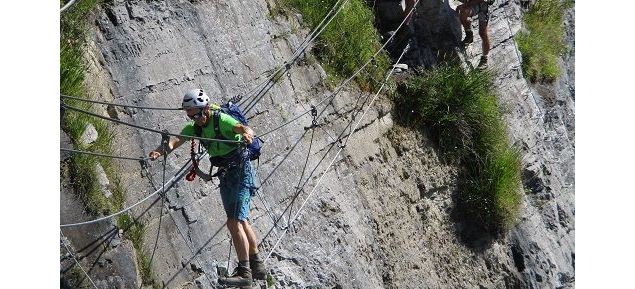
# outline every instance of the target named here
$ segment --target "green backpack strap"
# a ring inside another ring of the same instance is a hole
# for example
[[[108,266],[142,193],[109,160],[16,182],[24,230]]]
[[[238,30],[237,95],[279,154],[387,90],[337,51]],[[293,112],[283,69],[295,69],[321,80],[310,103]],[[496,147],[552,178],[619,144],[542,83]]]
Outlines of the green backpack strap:
[[[220,128],[220,109],[213,109],[212,119],[212,123],[216,139],[227,139],[222,134]],[[203,128],[195,123],[194,124],[195,136],[200,137],[202,137],[202,132]],[[210,141],[200,140],[201,144],[207,149],[210,145]],[[215,142],[217,147],[218,150],[220,142]]]
[[[214,132],[215,132],[215,138],[224,140],[226,139],[222,134],[220,128],[220,110],[214,110],[212,119]],[[217,149],[219,149],[220,142],[216,142]]]
[[[198,137],[202,137],[202,132],[203,128],[202,127],[195,124],[194,123],[195,136]],[[206,150],[210,143],[210,141],[204,140],[199,140],[200,144],[205,148],[206,148]]]

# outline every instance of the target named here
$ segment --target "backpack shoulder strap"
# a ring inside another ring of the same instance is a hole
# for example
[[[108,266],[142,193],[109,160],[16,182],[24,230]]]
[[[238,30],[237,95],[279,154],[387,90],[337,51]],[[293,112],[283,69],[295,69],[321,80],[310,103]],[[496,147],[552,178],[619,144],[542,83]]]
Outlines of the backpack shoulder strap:
[[[215,134],[215,138],[220,139],[225,139],[220,130],[220,110],[213,110],[212,123],[213,121],[213,127]],[[216,144],[218,150],[219,148],[220,142],[217,141]]]
[[[214,110],[213,113],[212,122],[213,120],[213,128],[215,133],[215,137],[219,139],[225,139],[225,137],[221,134],[220,125],[220,110]]]
[[[202,127],[196,124],[194,124],[195,136],[200,137],[202,136]]]

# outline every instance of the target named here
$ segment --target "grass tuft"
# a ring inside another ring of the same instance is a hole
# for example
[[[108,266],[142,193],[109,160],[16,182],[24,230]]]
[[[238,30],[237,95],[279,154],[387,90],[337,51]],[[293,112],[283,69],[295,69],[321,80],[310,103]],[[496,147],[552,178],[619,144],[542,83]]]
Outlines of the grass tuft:
[[[394,98],[397,120],[408,126],[428,129],[436,140],[445,156],[461,165],[466,172],[458,194],[458,200],[463,211],[469,217],[489,228],[509,228],[515,221],[521,199],[519,194],[520,176],[520,159],[518,154],[509,144],[506,136],[505,127],[500,115],[496,98],[491,87],[491,76],[486,72],[476,70],[466,73],[457,65],[445,65],[424,73],[422,76],[413,78],[399,86]]]
[[[349,77],[364,63],[369,60],[381,46],[377,32],[374,26],[374,16],[371,10],[363,0],[350,0],[314,42],[313,52],[329,76],[326,84],[331,87],[341,80]],[[304,22],[312,28],[319,24],[338,0],[284,0],[281,5],[293,7],[302,13]],[[390,66],[390,61],[385,52],[381,52],[369,66],[361,72],[355,79],[361,89],[367,91],[376,89]]]
[[[137,251],[138,260],[140,267],[141,276],[143,285],[150,285],[154,288],[161,288],[160,284],[156,280],[152,271],[150,257],[145,253],[140,250]]]
[[[266,288],[269,288],[274,286],[275,285],[275,281],[274,277],[270,274],[267,274],[266,279]]]
[[[141,223],[132,219],[129,215],[123,214],[118,217],[117,222],[117,226],[124,231],[124,235],[127,239],[131,240],[135,249],[141,250],[143,246],[143,238],[145,231],[145,226]]]
[[[565,32],[563,25],[563,18],[564,10],[573,5],[573,1],[567,0],[563,1],[559,0],[538,0],[523,17],[523,21],[525,30],[520,32],[516,37],[518,47],[522,54],[523,58],[522,68],[526,76],[530,81],[535,82],[539,80],[554,81],[560,73],[558,62],[559,56],[567,50],[563,39]]]

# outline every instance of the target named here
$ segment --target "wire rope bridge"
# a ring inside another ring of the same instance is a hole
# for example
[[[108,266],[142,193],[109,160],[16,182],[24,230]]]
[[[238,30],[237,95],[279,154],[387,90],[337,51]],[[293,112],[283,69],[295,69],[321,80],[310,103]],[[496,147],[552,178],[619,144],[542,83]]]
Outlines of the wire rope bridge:
[[[396,33],[394,33],[376,52],[349,77],[340,82],[331,93],[323,97],[309,108],[297,114],[289,120],[259,135],[263,137],[292,124],[308,114],[312,119],[311,125],[304,127],[304,131],[284,157],[261,182],[256,194],[263,205],[273,224],[259,243],[259,247],[263,247],[266,240],[276,232],[277,238],[266,254],[265,263],[269,260],[275,250],[279,246],[293,224],[300,216],[307,203],[315,193],[329,170],[340,156],[350,139],[355,133],[394,72],[394,67],[387,72],[376,92],[371,95],[359,96],[354,109],[345,114],[351,114],[351,118],[332,141],[317,163],[311,170],[307,170],[314,141],[315,128],[323,128],[317,121],[325,112],[332,100],[360,73],[378,56]],[[157,185],[148,170],[148,157],[143,156],[137,157],[112,155],[104,153],[61,148],[64,152],[76,154],[86,154],[99,157],[137,161],[141,163],[154,191],[130,205],[112,214],[87,221],[60,225],[60,235],[65,239],[61,228],[80,228],[86,225],[105,221],[128,212],[156,196],[159,196],[150,206],[157,204],[160,199],[162,204],[156,238],[150,262],[152,262],[157,246],[163,209],[167,192],[191,170],[194,161],[201,161],[207,154],[200,150],[196,156],[185,162],[168,180],[166,174],[167,154],[163,154],[161,186]],[[293,192],[289,197],[290,201],[277,217],[271,210],[260,192],[300,142],[310,131],[310,138],[305,160],[298,182]],[[335,17],[349,0],[338,0],[320,23],[312,30],[287,61],[277,69],[266,79],[241,97],[238,103],[246,114],[251,110],[276,83],[276,78],[287,71],[300,59],[309,46]],[[64,100],[70,100],[112,106],[145,110],[177,111],[182,109],[174,107],[153,107],[122,104],[92,100],[82,97],[60,94],[62,109],[72,111],[144,131],[160,134],[162,138],[162,145],[165,146],[170,136],[174,136],[204,141],[237,143],[236,141],[189,136],[182,135],[127,122],[105,116],[67,104]],[[292,213],[294,204],[317,172],[319,177],[293,215]],[[82,267],[72,249],[62,240],[63,245],[75,262],[90,281],[93,287],[97,287],[86,271]],[[186,236],[177,225],[176,227],[192,254],[191,262],[202,249],[195,250],[187,240]],[[76,1],[71,0],[62,8],[62,12]],[[405,17],[396,30],[401,29],[409,17]],[[231,259],[231,238],[230,238],[228,262],[228,267]],[[405,47],[397,62],[401,60],[409,47]],[[208,274],[204,274],[211,286],[215,286]],[[334,156],[327,161],[330,152],[334,152]],[[327,164],[325,168],[318,171],[322,164]],[[170,217],[174,218],[168,209]],[[408,15],[414,12],[413,8]]]

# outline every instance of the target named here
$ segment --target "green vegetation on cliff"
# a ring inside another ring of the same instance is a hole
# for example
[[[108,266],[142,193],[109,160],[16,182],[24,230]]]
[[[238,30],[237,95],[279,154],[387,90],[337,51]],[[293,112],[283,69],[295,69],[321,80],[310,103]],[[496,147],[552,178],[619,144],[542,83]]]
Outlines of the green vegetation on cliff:
[[[426,127],[436,136],[440,146],[449,158],[458,160],[463,169],[461,187],[457,197],[460,208],[467,218],[471,218],[489,228],[509,228],[517,217],[520,200],[520,160],[517,152],[509,145],[497,102],[491,86],[491,76],[485,72],[473,71],[466,74],[457,66],[446,65],[426,72],[421,76],[414,77],[399,86],[394,98],[397,114],[404,122],[417,129]],[[349,76],[380,47],[379,38],[374,26],[374,16],[368,6],[362,0],[351,0],[319,37],[313,52],[333,81]],[[316,27],[337,0],[285,0],[284,4],[289,5],[299,10],[310,27]],[[388,56],[382,52],[369,71],[355,78],[360,87],[366,90],[375,88],[390,66]]]
[[[519,33],[516,37],[518,47],[522,54],[523,60],[522,66],[526,77],[533,82],[540,80],[553,81],[560,73],[558,61],[559,56],[566,51],[566,49],[563,38],[565,33],[563,22],[563,15],[565,9],[573,5],[573,1],[567,0],[563,1],[559,0],[538,0],[523,17],[524,30]]]
[[[117,220],[117,226],[124,231],[124,235],[127,239],[131,240],[137,256],[137,262],[141,276],[142,284],[147,286],[150,285],[154,288],[162,288],[159,282],[155,277],[151,267],[151,258],[143,249],[143,241],[146,228],[144,225],[137,220],[132,219],[129,215],[125,214],[119,216]]]
[[[457,197],[457,205],[464,215],[490,229],[509,228],[515,221],[521,199],[520,190],[520,161],[518,153],[509,144],[495,95],[491,86],[491,76],[486,72],[475,70],[465,73],[459,66],[445,65],[426,72],[421,76],[415,77],[399,85],[394,99],[396,114],[401,122],[414,128],[428,130],[438,142],[440,148],[449,159],[458,161],[463,171],[460,177],[460,185]]]
[[[108,214],[121,209],[124,201],[124,196],[119,184],[119,180],[114,164],[111,159],[88,155],[74,154],[71,159],[70,172],[75,190],[85,205],[88,212],[92,214]],[[83,52],[86,47],[88,32],[88,16],[97,6],[101,2],[98,0],[79,1],[61,15],[60,26],[61,37],[60,42],[60,88],[61,94],[84,97],[88,94],[84,85],[85,73],[86,69],[83,60]],[[77,149],[112,154],[112,133],[105,122],[83,114],[69,111],[65,111],[63,115],[62,124],[63,129],[69,136]],[[107,199],[103,194],[99,184],[96,166],[99,162],[113,185],[111,188],[113,195]],[[97,140],[91,144],[85,145],[79,141],[89,122],[93,125],[98,134]],[[87,103],[69,100],[64,100],[67,104],[91,111],[92,106]]]
[[[120,179],[114,162],[110,158],[79,154],[74,154],[71,158],[69,174],[75,191],[84,203],[87,211],[93,215],[104,214],[109,214],[122,209],[125,199],[124,192],[120,184]],[[88,23],[89,15],[104,1],[98,0],[83,0],[77,2],[69,9],[62,13],[60,20],[60,90],[62,94],[86,98],[90,96],[84,85],[86,67],[83,59],[88,37],[90,37]],[[113,153],[113,134],[105,121],[83,114],[72,111],[64,111],[62,121],[62,128],[70,137],[76,149],[111,154]],[[151,267],[150,258],[143,248],[143,237],[145,230],[143,224],[126,215],[122,215],[117,218],[118,227],[124,231],[124,236],[132,242],[136,252],[138,265],[140,269],[143,285],[150,285],[154,288],[160,288],[158,281],[154,277]],[[97,163],[102,166],[111,184],[112,195],[107,199],[101,191],[96,169]],[[93,125],[98,134],[98,138],[92,144],[84,145],[79,141],[89,123]],[[94,111],[92,105],[88,103],[66,99],[63,103],[89,111]],[[76,269],[72,269],[71,274],[68,278],[72,280],[83,280],[83,274]]]
[[[314,45],[313,52],[324,68],[329,76],[329,83],[333,84],[352,75],[358,68],[372,57],[381,46],[377,32],[374,26],[374,16],[369,6],[362,0],[349,0],[339,13],[318,37]],[[282,4],[294,7],[302,13],[304,22],[312,28],[318,25],[338,0],[284,0]],[[359,74],[355,79],[361,89],[368,91],[378,88],[379,84],[383,79],[390,65],[388,56],[382,51],[370,65]]]

